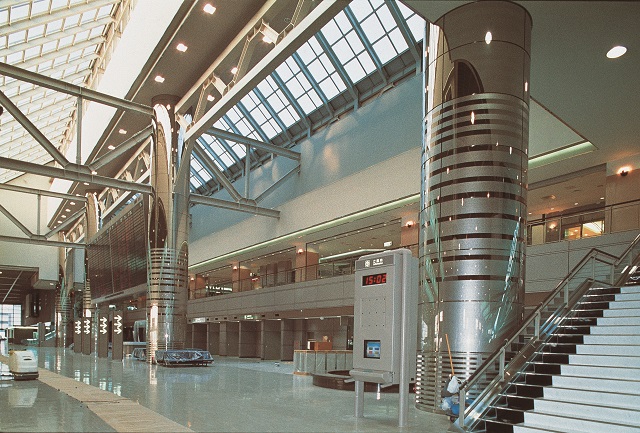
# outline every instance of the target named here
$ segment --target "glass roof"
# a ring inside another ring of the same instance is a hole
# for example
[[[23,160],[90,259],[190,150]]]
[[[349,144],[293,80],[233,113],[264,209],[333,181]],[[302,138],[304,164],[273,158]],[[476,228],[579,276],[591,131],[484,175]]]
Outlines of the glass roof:
[[[289,57],[214,124],[212,130],[201,135],[197,140],[203,152],[191,158],[191,189],[201,193],[210,193],[220,187],[213,172],[216,168],[233,180],[242,174],[247,145],[216,136],[214,128],[275,145],[289,147],[302,137],[308,136],[317,125],[327,124],[336,114],[359,104],[362,95],[397,78],[394,74],[401,68],[386,68],[407,54],[423,36],[425,21],[399,2],[379,0],[361,0],[351,3]],[[121,15],[119,11],[128,0],[20,0],[10,2],[0,1],[0,61],[75,84],[90,87],[96,79],[97,72]],[[0,75],[0,88],[13,102],[46,136],[53,144],[64,152],[73,137],[76,106],[76,98]],[[0,117],[0,156],[43,164],[52,161],[51,157],[10,114]],[[266,153],[252,148],[250,156],[254,164],[260,164]],[[20,174],[0,169],[0,182],[6,182]],[[402,65],[416,61],[403,59]]]
[[[325,120],[332,117],[334,112],[347,105],[353,105],[353,98],[365,90],[364,79],[375,74],[388,79],[384,66],[393,62],[409,50],[408,40],[414,46],[424,35],[425,21],[400,2],[379,0],[360,0],[351,3],[279,66],[218,121],[213,125],[217,128],[269,143],[286,146],[295,144],[292,139],[301,131],[309,130],[312,120]],[[244,145],[217,138],[209,134],[204,134],[197,140],[215,165],[231,177],[241,175],[245,149]],[[217,182],[198,156],[192,155],[191,189],[206,194],[216,189]],[[366,84],[371,88],[379,79]],[[398,26],[399,20],[407,26]]]
[[[0,61],[5,63],[81,86],[91,87],[96,79],[98,68],[104,57],[113,35],[112,29],[117,23],[118,10],[124,7],[121,0],[32,0],[30,1],[0,1]],[[4,76],[0,76],[0,88],[11,100],[46,136],[56,147],[64,151],[71,139],[76,107],[76,98]],[[10,114],[0,117],[0,156],[37,163],[48,163],[53,159]],[[0,182],[5,182],[21,174],[0,168]]]

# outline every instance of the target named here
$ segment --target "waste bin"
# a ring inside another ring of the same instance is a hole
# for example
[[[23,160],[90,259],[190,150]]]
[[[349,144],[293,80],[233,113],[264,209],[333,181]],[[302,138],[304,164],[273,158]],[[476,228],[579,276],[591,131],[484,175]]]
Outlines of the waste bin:
[[[9,370],[14,376],[14,380],[22,380],[37,379],[39,375],[37,363],[37,359],[34,353],[30,351],[10,351],[9,356]]]

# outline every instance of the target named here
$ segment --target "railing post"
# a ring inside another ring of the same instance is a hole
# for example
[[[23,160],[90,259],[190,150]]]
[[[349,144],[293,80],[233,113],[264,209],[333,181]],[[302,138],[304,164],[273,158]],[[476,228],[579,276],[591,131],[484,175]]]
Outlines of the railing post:
[[[538,340],[540,337],[540,327],[541,317],[541,313],[539,310],[536,314],[534,321],[534,325],[535,329],[534,334],[535,339]]]
[[[502,382],[504,380],[505,362],[505,347],[503,346],[500,352],[499,363],[499,375]]]
[[[459,427],[464,430],[465,430],[464,425],[464,416],[466,407],[466,392],[464,388],[459,389]]]

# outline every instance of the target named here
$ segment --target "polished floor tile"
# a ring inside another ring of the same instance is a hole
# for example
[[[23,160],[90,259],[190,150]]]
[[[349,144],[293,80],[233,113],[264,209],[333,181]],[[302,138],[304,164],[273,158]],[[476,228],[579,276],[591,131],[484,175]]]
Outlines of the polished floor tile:
[[[121,363],[53,348],[41,348],[37,350],[39,366],[134,401],[194,431],[253,432],[426,432],[438,433],[446,432],[450,425],[447,417],[410,408],[408,426],[398,429],[398,394],[365,393],[365,418],[354,418],[354,392],[325,389],[313,386],[311,376],[294,376],[292,364],[215,356],[215,363],[207,367],[166,367],[148,364],[128,358]],[[0,431],[20,431],[15,424],[4,424],[0,415]],[[51,431],[70,431],[74,428],[59,427]],[[85,408],[87,418],[95,415]],[[58,409],[64,413],[67,405]],[[36,406],[33,413],[40,413]],[[86,431],[101,430],[97,427]],[[68,415],[58,414],[63,419]]]

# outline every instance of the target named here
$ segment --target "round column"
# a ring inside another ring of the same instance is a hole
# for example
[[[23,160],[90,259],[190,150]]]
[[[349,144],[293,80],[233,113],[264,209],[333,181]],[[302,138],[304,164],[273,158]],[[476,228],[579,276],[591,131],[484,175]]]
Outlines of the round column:
[[[504,336],[520,323],[523,314],[528,150],[530,42],[531,17],[523,7],[511,2],[483,1],[465,5],[448,12],[428,28],[428,66],[425,71],[424,128],[422,160],[421,231],[420,249],[421,283],[420,315],[422,352],[419,356],[417,406],[426,410],[438,409],[441,399],[440,393],[451,371],[450,354],[456,376],[465,380],[501,344]]]
[[[189,171],[183,177],[178,177],[179,168],[182,162],[189,164],[189,160],[181,162],[182,144],[178,139],[178,125],[175,121],[174,107],[180,98],[170,95],[160,95],[152,100],[155,113],[151,157],[151,183],[155,192],[150,196],[149,219],[149,243],[147,309],[147,362],[154,362],[156,350],[184,348],[187,328],[186,315],[188,288],[188,225]]]

